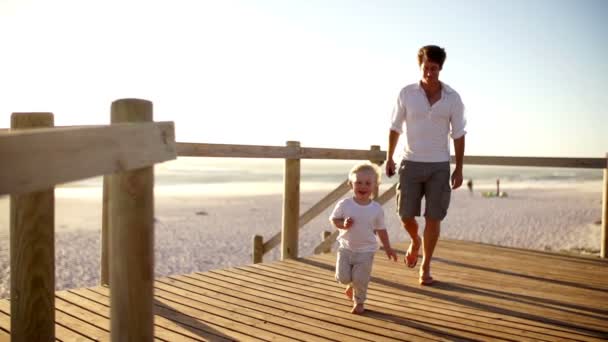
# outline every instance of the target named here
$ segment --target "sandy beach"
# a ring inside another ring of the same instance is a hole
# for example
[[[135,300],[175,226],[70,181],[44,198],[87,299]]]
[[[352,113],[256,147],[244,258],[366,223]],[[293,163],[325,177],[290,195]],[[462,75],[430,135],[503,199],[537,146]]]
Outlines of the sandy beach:
[[[465,187],[453,192],[449,214],[442,226],[442,238],[469,240],[499,245],[560,252],[564,251],[597,254],[600,247],[601,184],[582,187],[566,187],[546,189],[504,188],[508,195],[504,198],[485,198],[481,196],[482,188],[470,193]],[[282,195],[278,193],[239,196],[199,195],[194,192],[179,194],[156,190],[155,207],[155,268],[157,277],[248,264],[251,259],[251,242],[253,234],[262,234],[266,240],[281,230]],[[68,191],[56,189],[56,282],[57,290],[98,285],[99,280],[101,196],[79,197]],[[9,296],[9,198],[3,195],[0,199],[0,298]],[[331,229],[327,219],[333,206],[300,230],[300,256],[310,255],[318,242],[322,231]],[[389,233],[392,242],[403,242],[407,237],[395,213],[394,198],[384,206]],[[301,195],[301,213],[325,196],[328,191],[303,191]],[[265,262],[279,258],[279,247],[264,257]]]

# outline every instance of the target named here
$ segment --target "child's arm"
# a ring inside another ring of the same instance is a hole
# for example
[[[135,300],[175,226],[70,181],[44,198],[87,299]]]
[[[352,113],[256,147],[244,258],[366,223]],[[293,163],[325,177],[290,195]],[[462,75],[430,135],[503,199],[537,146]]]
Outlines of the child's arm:
[[[386,229],[376,229],[375,232],[379,238],[384,248],[386,254],[389,260],[393,259],[396,263],[397,259],[397,255],[391,247],[387,231]]]
[[[335,218],[331,219],[332,224],[337,228],[340,229],[347,229],[351,228],[354,222],[352,218],[348,217],[346,218]]]

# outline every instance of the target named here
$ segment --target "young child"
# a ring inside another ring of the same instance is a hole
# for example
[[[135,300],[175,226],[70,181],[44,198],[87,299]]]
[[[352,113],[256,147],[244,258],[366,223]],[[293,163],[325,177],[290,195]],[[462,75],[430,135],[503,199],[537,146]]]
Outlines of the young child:
[[[362,163],[354,166],[349,173],[349,183],[353,191],[353,196],[342,200],[337,204],[330,217],[332,224],[340,230],[337,240],[339,244],[336,265],[336,278],[339,283],[346,285],[345,295],[355,303],[350,313],[359,314],[364,313],[364,303],[371,274],[374,256],[378,246],[375,234],[377,234],[384,248],[388,258],[397,261],[396,253],[391,248],[384,220],[384,213],[381,205],[371,199],[381,177],[381,172],[378,166],[370,163]]]

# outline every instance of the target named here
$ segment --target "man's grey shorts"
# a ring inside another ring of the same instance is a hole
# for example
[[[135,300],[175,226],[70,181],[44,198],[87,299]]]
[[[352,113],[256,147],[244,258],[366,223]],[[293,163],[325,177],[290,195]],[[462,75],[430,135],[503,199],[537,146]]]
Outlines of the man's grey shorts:
[[[399,183],[397,189],[397,210],[399,215],[402,219],[420,216],[421,210],[421,201],[424,196],[425,199],[425,215],[423,216],[438,220],[443,220],[446,216],[450,201],[451,194],[450,177],[450,166],[449,162],[418,162],[403,160],[399,168]]]

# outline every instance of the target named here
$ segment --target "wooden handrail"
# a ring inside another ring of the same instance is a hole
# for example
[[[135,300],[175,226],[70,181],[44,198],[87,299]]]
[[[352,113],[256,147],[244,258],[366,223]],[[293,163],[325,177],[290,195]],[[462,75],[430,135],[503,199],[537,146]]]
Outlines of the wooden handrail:
[[[602,169],[606,167],[606,158],[586,158],[544,157],[524,157],[502,156],[464,156],[464,165],[485,165],[508,166],[546,167],[569,168],[577,168]],[[454,161],[454,157],[452,155],[452,162]]]
[[[252,158],[315,159],[362,160],[384,161],[386,157],[386,151],[376,150],[338,149],[326,148],[315,148],[301,147],[296,150],[281,146],[222,144],[193,143],[176,142],[177,156],[208,157]],[[595,169],[606,169],[606,158],[554,157],[529,157],[507,156],[475,156],[465,155],[463,162],[467,165],[525,166],[534,167],[584,168]]]
[[[45,189],[61,183],[149,166],[159,162],[176,159],[174,140],[174,126],[172,122],[159,122],[157,123],[119,124],[107,126],[35,129],[23,131],[12,131],[0,133],[0,155],[3,161],[0,171],[0,195],[7,194],[27,193]]]
[[[254,158],[306,159],[325,159],[348,160],[385,160],[385,152],[380,151],[348,149],[316,148],[304,147],[292,148],[285,146],[242,145],[220,144],[194,143],[190,143],[176,142],[177,156],[206,157]]]

